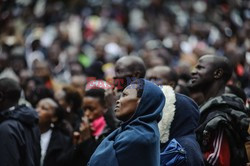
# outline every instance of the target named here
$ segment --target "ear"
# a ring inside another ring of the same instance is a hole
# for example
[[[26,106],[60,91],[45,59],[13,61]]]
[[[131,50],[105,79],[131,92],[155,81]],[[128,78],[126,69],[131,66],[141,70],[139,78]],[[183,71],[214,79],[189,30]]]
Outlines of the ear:
[[[215,79],[219,79],[223,76],[224,72],[222,68],[219,68],[215,70],[214,73],[214,77]]]

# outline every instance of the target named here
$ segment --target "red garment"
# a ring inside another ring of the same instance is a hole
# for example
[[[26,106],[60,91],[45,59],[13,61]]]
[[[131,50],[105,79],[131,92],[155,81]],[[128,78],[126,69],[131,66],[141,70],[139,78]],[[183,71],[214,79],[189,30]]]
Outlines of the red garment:
[[[238,76],[243,76],[244,74],[244,69],[243,65],[239,64],[236,66],[236,72]]]
[[[93,121],[91,125],[92,125],[93,130],[94,130],[92,134],[94,135],[92,136],[99,136],[101,135],[103,131],[106,126],[106,122],[103,116],[102,116],[98,118]]]
[[[204,153],[204,156],[208,163],[215,166],[230,166],[230,149],[228,141],[222,129],[220,129],[215,135],[212,139],[210,147],[211,147],[210,150]]]

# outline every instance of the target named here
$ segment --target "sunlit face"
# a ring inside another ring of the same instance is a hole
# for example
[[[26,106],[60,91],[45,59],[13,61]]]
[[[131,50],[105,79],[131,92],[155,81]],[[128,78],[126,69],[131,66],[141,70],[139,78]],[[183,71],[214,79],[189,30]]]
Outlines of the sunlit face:
[[[91,122],[100,117],[104,114],[105,110],[105,109],[101,104],[98,98],[86,96],[83,100],[84,104],[83,106],[84,110],[84,116],[86,116],[90,122]]]
[[[37,105],[36,110],[38,112],[39,120],[39,125],[49,125],[53,122],[53,118],[55,118],[55,105],[53,101],[49,99],[42,99],[42,101],[41,99]]]
[[[192,77],[190,85],[194,88],[203,88],[208,86],[206,85],[210,85],[213,80],[213,74],[214,70],[213,68],[212,59],[206,56],[199,59],[198,63],[192,73]]]
[[[131,85],[124,89],[122,95],[118,101],[117,101],[115,109],[115,113],[116,117],[120,120],[125,121],[129,120],[133,115],[135,112],[140,101],[140,98],[137,97],[137,91],[135,87],[137,85]]]

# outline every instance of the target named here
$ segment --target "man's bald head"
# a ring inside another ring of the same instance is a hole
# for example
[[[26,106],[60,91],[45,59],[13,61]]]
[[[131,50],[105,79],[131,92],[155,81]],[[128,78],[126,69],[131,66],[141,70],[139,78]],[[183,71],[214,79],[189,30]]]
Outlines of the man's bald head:
[[[206,99],[210,98],[208,97],[213,97],[220,94],[224,93],[225,86],[228,81],[231,77],[233,70],[231,65],[228,59],[225,57],[213,55],[203,55],[199,60],[195,67],[195,68],[192,72],[192,78],[190,82],[189,87],[192,91],[201,92],[202,92]]]
[[[228,81],[231,77],[233,72],[233,68],[228,58],[227,58],[223,56],[209,55],[205,55],[203,56],[199,59],[204,61],[204,60],[208,62],[212,65],[212,69],[215,71],[219,70],[220,68],[222,72],[221,78],[224,80],[225,83],[228,82]]]
[[[174,70],[167,66],[157,66],[153,68],[152,68],[150,72],[151,72],[151,76],[148,78],[146,78],[152,81],[154,81],[155,80],[158,85],[169,85],[173,87],[174,89],[176,85],[178,80],[178,76],[176,72]]]
[[[143,78],[145,77],[146,70],[145,65],[142,59],[136,56],[125,56],[119,59],[118,60],[115,65],[116,76],[119,77],[119,75],[124,75],[126,77],[128,75],[132,77]]]
[[[115,77],[116,81],[115,85],[119,91],[121,91],[125,89],[125,87],[129,85],[134,79],[144,78],[146,73],[146,70],[145,65],[142,59],[136,56],[125,56],[119,59],[118,60],[115,65]],[[120,87],[118,82],[122,83]]]

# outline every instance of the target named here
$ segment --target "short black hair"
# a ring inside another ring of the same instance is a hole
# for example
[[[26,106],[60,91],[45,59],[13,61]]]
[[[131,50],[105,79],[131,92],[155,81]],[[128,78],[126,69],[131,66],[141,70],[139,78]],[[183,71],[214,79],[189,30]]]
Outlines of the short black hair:
[[[105,90],[103,89],[89,89],[91,90],[87,90],[85,93],[85,97],[91,97],[98,98],[100,103],[103,107],[106,107],[105,94]]]
[[[82,96],[78,90],[72,86],[64,86],[62,90],[65,92],[65,98],[64,96],[65,101],[72,105],[72,109],[73,111],[77,111],[77,110],[81,109],[82,105]]]
[[[46,98],[52,98],[54,97],[54,93],[53,90],[48,88],[44,85],[39,85],[32,91],[32,95],[28,97],[28,100],[32,105],[34,108],[40,100]]]
[[[10,78],[1,78],[0,81],[0,91],[2,95],[3,98],[6,99],[11,100],[9,101],[15,102],[17,103],[20,98],[21,94],[21,87],[18,82]]]

